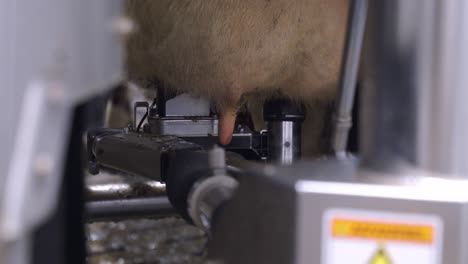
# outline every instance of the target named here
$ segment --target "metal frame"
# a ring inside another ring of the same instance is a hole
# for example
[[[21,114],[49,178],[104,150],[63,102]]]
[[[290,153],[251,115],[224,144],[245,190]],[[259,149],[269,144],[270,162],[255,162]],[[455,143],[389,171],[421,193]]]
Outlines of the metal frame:
[[[2,40],[0,44],[0,79],[3,95],[0,101],[2,111],[1,120],[2,125],[0,144],[2,148],[0,155],[0,167],[5,174],[0,175],[0,262],[11,263],[29,263],[32,234],[34,230],[50,216],[57,206],[59,187],[61,183],[68,131],[71,125],[72,111],[76,104],[109,88],[122,77],[122,56],[121,37],[130,30],[129,24],[120,15],[121,2],[113,0],[95,1],[62,1],[58,0],[34,1],[25,1],[7,0],[0,3],[1,16],[0,33]]]

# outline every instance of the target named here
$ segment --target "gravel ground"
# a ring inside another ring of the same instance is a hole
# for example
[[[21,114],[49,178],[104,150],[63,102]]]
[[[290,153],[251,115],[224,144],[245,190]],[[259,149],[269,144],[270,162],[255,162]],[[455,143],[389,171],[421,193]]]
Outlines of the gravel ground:
[[[130,220],[118,222],[103,222],[91,223],[87,225],[87,241],[88,255],[87,262],[90,264],[109,264],[113,263],[122,264],[194,264],[203,263],[205,253],[206,237],[203,231],[187,224],[181,219],[172,217],[157,220],[149,219]]]

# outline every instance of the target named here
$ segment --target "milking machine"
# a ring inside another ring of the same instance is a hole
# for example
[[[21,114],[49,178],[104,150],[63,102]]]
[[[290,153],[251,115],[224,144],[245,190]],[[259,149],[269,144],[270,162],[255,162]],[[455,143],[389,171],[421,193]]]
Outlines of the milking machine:
[[[295,152],[283,149],[288,146],[295,146],[297,130],[287,122],[301,121],[302,116],[292,115],[276,124],[275,114],[290,108],[277,106],[264,112],[269,125],[266,160],[279,160],[292,166],[277,166],[274,162],[242,168],[231,167],[227,161],[209,162],[211,150],[202,147],[198,150],[175,150],[164,159],[168,166],[166,177],[169,198],[185,218],[210,232],[208,252],[210,259],[226,263],[467,263],[465,238],[468,191],[465,139],[467,110],[464,101],[468,55],[466,51],[468,5],[463,1],[378,1],[353,1],[351,12],[341,84],[342,90],[335,117],[336,122],[332,148],[337,157],[309,162],[291,162]],[[359,154],[356,158],[345,154],[343,146],[347,136],[360,56],[361,45],[363,50],[361,76]],[[177,179],[175,185],[170,184],[170,178]],[[177,199],[171,197],[176,192]]]
[[[256,131],[247,113],[238,117],[232,143],[223,147],[217,145],[218,118],[207,101],[185,95],[167,96],[162,88],[153,103],[141,102],[135,104],[134,124],[122,129],[99,128],[87,130],[88,171],[92,174],[108,171],[137,175],[136,180],[107,184],[86,184],[85,190],[87,220],[178,215],[209,233],[208,258],[214,263],[320,263],[324,264],[347,263],[387,264],[392,263],[459,264],[468,263],[467,246],[468,189],[465,134],[468,130],[468,109],[465,103],[468,61],[468,4],[463,0],[444,1],[434,0],[353,0],[351,7],[345,53],[341,75],[341,90],[336,109],[330,157],[313,161],[301,160],[301,124],[306,114],[302,105],[280,98],[266,102],[263,116],[268,125],[266,131]],[[5,120],[19,132],[2,137],[9,152],[1,158],[6,172],[0,179],[0,260],[6,263],[54,263],[43,260],[52,257],[42,239],[46,236],[57,245],[66,242],[60,258],[54,258],[55,263],[71,263],[83,261],[80,235],[69,231],[83,223],[70,221],[84,218],[80,214],[84,201],[69,194],[84,187],[75,159],[81,137],[75,132],[67,159],[63,160],[65,136],[64,129],[70,127],[71,106],[91,95],[91,88],[112,86],[120,74],[121,64],[117,37],[130,26],[118,16],[118,2],[101,1],[94,4],[80,4],[64,10],[79,10],[79,14],[88,14],[86,22],[94,26],[78,26],[81,17],[56,11],[57,19],[68,23],[36,24],[42,32],[50,32],[51,36],[29,41],[14,42],[31,45],[27,58],[45,56],[43,60],[26,60],[0,69],[14,71],[9,83],[16,88],[23,88],[23,96],[3,103],[22,113],[19,120]],[[360,72],[359,139],[359,155],[347,155],[346,146],[358,72]],[[10,40],[17,40],[11,32],[28,31],[18,23],[9,23],[20,28],[11,28]],[[49,7],[59,8],[70,4],[50,0]],[[37,69],[26,75],[17,75],[24,69]],[[31,3],[23,10],[36,11],[37,7]],[[49,73],[36,80],[30,78],[44,72]],[[11,49],[2,46],[11,42],[2,42],[0,52]],[[10,20],[18,22],[19,16],[9,16]],[[32,65],[31,61],[51,63]],[[100,60],[94,60],[94,54],[100,54]],[[73,131],[80,131],[77,121]],[[57,39],[67,40],[58,46]],[[78,48],[76,40],[84,41]],[[62,31],[61,27],[77,31]]]

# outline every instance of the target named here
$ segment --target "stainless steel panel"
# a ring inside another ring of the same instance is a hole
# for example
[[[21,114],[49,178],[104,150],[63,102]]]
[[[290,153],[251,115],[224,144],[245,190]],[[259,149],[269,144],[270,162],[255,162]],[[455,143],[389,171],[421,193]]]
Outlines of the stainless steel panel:
[[[122,35],[126,33],[125,20],[120,13],[121,1],[117,0],[91,1],[64,1],[58,0],[30,1],[5,0],[0,2],[0,34],[2,38],[0,45],[0,79],[2,95],[0,99],[0,121],[2,125],[0,129],[0,168],[2,172],[0,176],[0,263],[5,256],[9,263],[24,263],[28,261],[28,240],[32,231],[36,226],[44,221],[56,207],[58,190],[62,174],[63,157],[70,125],[71,112],[77,103],[110,87],[122,78]],[[4,246],[9,250],[2,250]]]
[[[361,123],[361,148],[365,164],[376,169],[385,170],[408,166],[415,166],[438,173],[443,177],[468,177],[468,141],[466,137],[468,129],[468,108],[466,103],[468,76],[465,72],[468,68],[468,2],[464,0],[441,1],[437,0],[369,0],[369,13],[363,57],[364,57]]]
[[[357,161],[340,161],[326,160],[312,163],[300,163],[294,167],[284,167],[280,168],[266,167],[240,179],[240,186],[231,203],[225,207],[213,232],[214,236],[208,252],[213,260],[222,260],[225,264],[238,263],[275,264],[285,263],[298,264],[321,263],[323,245],[322,237],[324,213],[330,208],[353,209],[381,212],[427,215],[441,219],[443,226],[442,263],[461,264],[468,262],[468,256],[466,252],[468,232],[467,220],[468,214],[468,181],[433,178],[417,172],[410,175],[376,175],[368,171],[356,171]]]

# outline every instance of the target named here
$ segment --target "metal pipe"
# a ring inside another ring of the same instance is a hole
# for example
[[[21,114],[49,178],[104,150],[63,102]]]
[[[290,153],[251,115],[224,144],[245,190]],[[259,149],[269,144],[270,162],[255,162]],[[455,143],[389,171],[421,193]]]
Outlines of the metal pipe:
[[[133,180],[126,182],[118,182],[98,184],[89,184],[85,187],[85,191],[88,201],[102,201],[115,200],[136,198],[153,197],[164,197],[166,194],[165,184],[155,181],[143,179],[139,181],[137,180]]]
[[[88,176],[85,188],[85,193],[87,202],[85,208],[86,208],[87,221],[117,220],[140,217],[162,217],[170,215],[176,215],[176,213],[166,196],[166,191],[165,184],[141,177],[119,174],[108,174],[105,173],[94,176]]]
[[[117,220],[133,218],[158,218],[178,215],[166,197],[155,197],[151,198],[126,199],[88,202],[86,205],[86,216],[88,221],[100,221]]]
[[[361,112],[361,129],[360,140],[363,166],[374,169],[387,171],[403,167],[410,166],[438,173],[443,177],[468,177],[468,140],[466,136],[468,132],[468,105],[465,100],[468,96],[468,75],[466,71],[468,67],[468,2],[464,0],[441,1],[437,0],[374,0],[369,2],[369,11],[364,52],[363,84]]]
[[[345,156],[348,139],[349,131],[352,126],[352,111],[356,89],[357,80],[365,29],[368,5],[368,0],[353,0],[351,4],[348,20],[348,27],[344,51],[342,67],[340,76],[339,93],[338,99],[334,115],[334,125],[332,137],[332,150],[337,157],[341,157]]]

